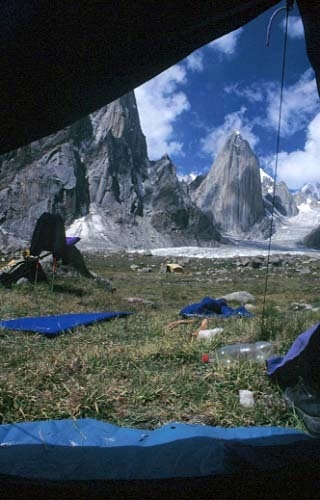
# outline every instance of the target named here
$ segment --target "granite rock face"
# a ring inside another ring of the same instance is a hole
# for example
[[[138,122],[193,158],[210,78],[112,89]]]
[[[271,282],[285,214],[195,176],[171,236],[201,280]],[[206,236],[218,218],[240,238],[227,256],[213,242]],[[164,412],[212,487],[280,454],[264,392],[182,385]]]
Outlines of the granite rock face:
[[[96,112],[53,135],[44,138],[25,147],[0,156],[0,250],[12,248],[29,242],[36,222],[43,212],[59,213],[63,218],[70,234],[81,237],[82,248],[101,250],[108,248],[149,248],[175,246],[214,246],[227,240],[222,235],[239,235],[249,239],[268,237],[270,232],[270,217],[272,178],[261,181],[259,164],[247,141],[243,140],[239,132],[235,130],[229,137],[208,174],[198,176],[190,183],[178,179],[176,168],[167,154],[157,161],[149,161],[145,136],[142,131],[134,93],[131,92]],[[296,215],[297,209],[294,199],[283,182],[276,186],[275,208],[278,214],[285,217]]]
[[[187,244],[188,241],[196,242],[195,237],[200,242],[221,241],[221,236],[212,222],[210,217],[199,209],[192,201],[186,184],[178,181],[176,170],[169,157],[166,155],[158,161],[150,163],[149,174],[144,184],[145,194],[144,202],[146,211],[151,215],[151,224],[160,232],[166,230],[175,235],[174,238],[178,244]],[[193,228],[197,228],[196,235]],[[158,189],[153,188],[158,184]]]
[[[297,205],[295,199],[293,195],[289,190],[285,182],[281,181],[274,186],[274,180],[270,176],[264,175],[261,182],[263,198],[265,203],[266,208],[270,213],[273,209],[281,215],[288,217],[292,217],[298,214],[298,210]]]
[[[85,227],[80,236],[88,239],[94,248],[96,241],[103,245],[138,248],[143,245],[153,246],[161,244],[176,246],[182,244],[213,245],[222,238],[210,218],[199,209],[191,199],[187,186],[178,181],[175,168],[168,156],[156,162],[149,162],[145,137],[142,132],[134,93],[132,92],[56,134],[47,137],[0,157],[0,197],[1,229],[27,241],[30,240],[36,221],[43,212],[60,213],[64,219],[67,226],[76,227],[79,233]]]
[[[85,169],[74,143],[73,131],[71,127],[53,136],[31,144],[26,147],[2,156],[0,160],[1,183],[0,188],[0,209],[1,217],[0,221],[2,229],[24,238],[29,238],[38,217],[44,212],[59,212],[68,224],[74,217],[82,216],[89,208],[89,195]]]
[[[319,250],[320,248],[320,226],[317,226],[319,227],[314,228],[310,233],[306,235],[302,242],[302,244],[308,248],[311,248]]]
[[[92,129],[91,141],[88,145],[84,144],[82,157],[86,167],[90,198],[90,203],[102,208],[106,215],[114,217],[131,218],[136,215],[143,216],[143,182],[147,174],[148,164],[147,150],[145,138],[141,130],[138,112],[134,94],[130,93],[90,116]]]
[[[211,215],[213,220],[221,231],[236,234],[251,232],[254,225],[264,224],[265,212],[261,187],[259,164],[247,141],[243,140],[239,132],[235,130],[227,140],[222,150],[218,155],[209,173],[194,192],[193,196],[198,207],[206,213]]]

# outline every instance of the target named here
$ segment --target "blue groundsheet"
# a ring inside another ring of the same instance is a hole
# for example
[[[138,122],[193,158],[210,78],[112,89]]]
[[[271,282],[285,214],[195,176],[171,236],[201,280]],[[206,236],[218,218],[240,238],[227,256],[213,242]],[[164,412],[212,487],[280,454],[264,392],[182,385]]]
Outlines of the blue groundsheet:
[[[199,317],[213,317],[217,316],[221,317],[242,316],[251,317],[254,315],[246,309],[246,308],[242,306],[238,308],[234,309],[228,306],[226,301],[223,299],[213,299],[207,296],[203,298],[201,302],[191,304],[187,306],[180,311],[180,315],[184,317],[190,317],[194,316]]]
[[[0,321],[0,328],[12,330],[32,331],[47,336],[55,336],[65,331],[70,330],[78,326],[88,325],[96,322],[109,320],[115,318],[127,316],[133,313],[128,312],[94,312],[92,313],[76,313],[46,316],[17,318],[9,320]]]
[[[169,424],[155,430],[125,428],[92,419],[45,421],[0,425],[0,475],[17,475],[27,478],[44,478],[54,480],[91,480],[102,479],[123,480],[210,476],[240,470],[244,463],[249,465],[250,469],[275,471],[285,465],[297,463],[303,459],[301,454],[313,459],[320,456],[320,441],[300,431],[274,427],[250,427],[226,428],[178,423]]]

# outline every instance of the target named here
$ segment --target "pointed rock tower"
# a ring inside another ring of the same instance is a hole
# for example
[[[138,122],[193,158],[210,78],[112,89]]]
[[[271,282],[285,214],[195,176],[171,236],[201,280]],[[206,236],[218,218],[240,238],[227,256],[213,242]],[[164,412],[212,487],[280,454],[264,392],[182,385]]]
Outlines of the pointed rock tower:
[[[187,186],[179,182],[175,168],[168,155],[153,163],[148,158],[146,139],[142,131],[134,92],[130,92],[115,101],[57,133],[12,152],[0,156],[0,245],[12,246],[5,234],[11,233],[24,240],[29,241],[37,219],[45,211],[61,214],[68,228],[81,238],[81,245],[89,249],[120,248],[148,248],[164,246],[214,245],[222,238],[212,222],[212,215],[203,213],[192,200]]]
[[[150,163],[149,174],[147,179],[144,184],[145,190],[145,196],[144,201],[146,210],[151,216],[151,224],[158,232],[168,235],[174,235],[175,243],[183,246],[188,244],[197,245],[202,243],[211,244],[216,241],[221,241],[221,236],[213,224],[210,216],[202,212],[191,199],[187,185],[183,182],[179,182],[175,167],[168,155],[164,155],[161,159]]]
[[[113,214],[114,217],[129,218],[136,215],[143,215],[143,193],[142,184],[147,172],[148,162],[146,141],[140,125],[140,121],[134,92],[130,92],[90,116],[92,127],[92,140],[89,147],[84,148],[83,160],[87,167],[87,174],[91,204],[99,207],[108,214]]]
[[[194,193],[194,198],[198,207],[207,213],[211,213],[221,231],[232,233],[248,233],[254,225],[262,221],[265,215],[261,186],[259,164],[247,141],[242,139],[239,131],[235,130],[227,140],[222,150],[217,157],[209,173]]]

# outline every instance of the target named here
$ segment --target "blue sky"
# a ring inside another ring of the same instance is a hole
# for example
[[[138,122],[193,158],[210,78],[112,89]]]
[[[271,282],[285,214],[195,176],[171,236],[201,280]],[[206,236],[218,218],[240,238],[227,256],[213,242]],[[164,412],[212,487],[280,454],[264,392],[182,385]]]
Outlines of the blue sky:
[[[269,20],[275,9],[270,9],[247,25],[201,48],[182,61],[135,90],[142,129],[146,137],[150,159],[158,159],[166,153],[171,157],[179,175],[207,172],[211,167],[217,154],[232,131],[237,128],[244,139],[248,140],[262,167],[270,173],[275,166],[276,134],[278,125],[285,14],[281,13],[275,18],[271,30],[269,47],[266,46],[266,36]],[[304,34],[298,10],[294,8],[289,17],[285,81],[283,100],[280,148],[278,163],[278,180],[284,180],[290,189],[296,189],[308,182],[320,182],[320,107],[314,74],[306,54]]]

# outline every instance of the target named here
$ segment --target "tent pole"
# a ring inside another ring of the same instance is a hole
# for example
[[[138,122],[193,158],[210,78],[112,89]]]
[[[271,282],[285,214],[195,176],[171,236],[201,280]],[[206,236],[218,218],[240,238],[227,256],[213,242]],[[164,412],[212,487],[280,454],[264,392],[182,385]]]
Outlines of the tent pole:
[[[53,287],[55,274],[57,265],[57,259],[55,256],[53,260],[52,273],[51,290],[52,291],[53,291]]]
[[[35,268],[36,266],[35,274],[34,285],[38,284],[37,283],[38,276],[39,262],[39,257],[37,257],[36,264]]]

